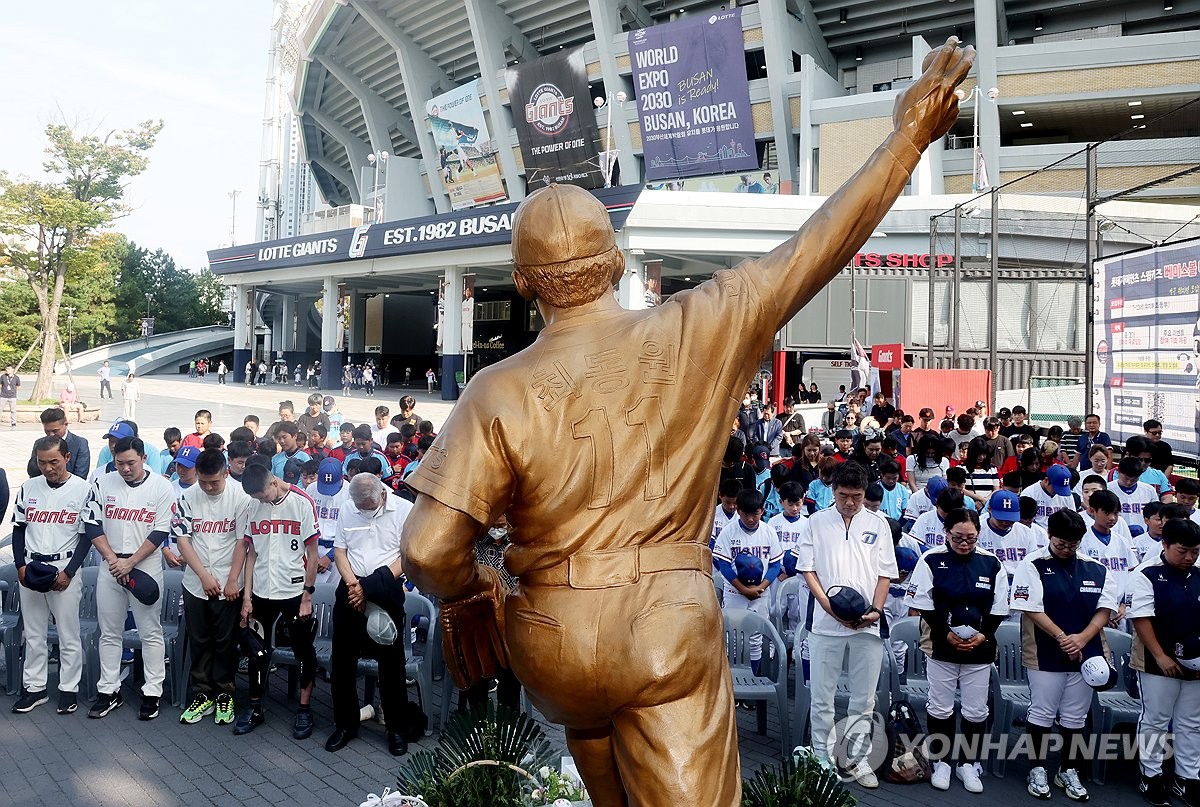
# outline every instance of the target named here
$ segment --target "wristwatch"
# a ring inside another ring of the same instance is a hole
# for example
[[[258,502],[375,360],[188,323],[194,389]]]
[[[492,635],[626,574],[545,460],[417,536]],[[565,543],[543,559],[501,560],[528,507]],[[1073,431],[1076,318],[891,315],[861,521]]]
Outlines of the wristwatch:
[[[315,585],[313,586],[304,586],[303,589],[304,592],[310,594],[310,595],[315,594]]]
[[[869,614],[873,612],[877,614],[881,617],[883,616],[882,610],[874,606],[870,606],[864,614]]]

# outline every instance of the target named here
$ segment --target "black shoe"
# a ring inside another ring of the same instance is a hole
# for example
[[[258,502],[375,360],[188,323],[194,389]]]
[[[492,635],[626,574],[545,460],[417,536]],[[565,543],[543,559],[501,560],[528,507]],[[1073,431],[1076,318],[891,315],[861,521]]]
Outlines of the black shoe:
[[[336,752],[347,746],[349,742],[357,736],[356,732],[336,728],[325,742],[325,750],[331,752]]]
[[[123,705],[123,701],[119,691],[111,694],[99,693],[96,700],[88,713],[88,717],[95,719],[103,718],[113,710]]]
[[[38,691],[31,691],[24,689],[22,695],[16,702],[12,708],[13,713],[23,714],[30,712],[36,707],[48,702],[48,695],[45,689]]]
[[[238,718],[233,731],[233,735],[245,735],[251,732],[258,726],[265,722],[265,715],[260,707],[254,707],[244,712]]]
[[[311,710],[303,710],[297,712],[294,723],[293,734],[293,738],[297,740],[307,739],[312,735],[314,726],[314,721]]]
[[[159,701],[159,697],[143,695],[138,717],[139,720],[146,721],[152,720],[158,717],[160,709]]]
[[[1189,807],[1200,807],[1200,780],[1190,779],[1186,779],[1179,777],[1175,777],[1171,790],[1172,794],[1178,797]]]
[[[74,713],[78,709],[77,696],[76,692],[60,692],[58,704],[56,711],[58,715],[65,715]]]
[[[391,755],[396,756],[402,756],[406,754],[408,749],[408,743],[402,734],[398,732],[388,732],[388,749]]]
[[[1149,776],[1141,775],[1138,788],[1147,802],[1155,807],[1167,807],[1171,805],[1164,776],[1160,774],[1155,776]]]

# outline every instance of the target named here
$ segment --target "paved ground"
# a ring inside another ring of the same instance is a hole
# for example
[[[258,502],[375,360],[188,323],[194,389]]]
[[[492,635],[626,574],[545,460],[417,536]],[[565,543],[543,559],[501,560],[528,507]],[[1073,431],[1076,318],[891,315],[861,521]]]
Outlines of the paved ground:
[[[358,741],[336,755],[323,751],[332,713],[328,684],[319,680],[314,701],[317,729],[313,739],[297,742],[290,737],[294,704],[287,701],[285,674],[274,675],[268,701],[268,722],[249,737],[233,737],[229,729],[206,722],[189,727],[178,724],[178,710],[166,706],[160,719],[150,723],[137,722],[138,693],[128,682],[124,690],[128,704],[102,721],[86,719],[86,705],[74,716],[58,717],[51,703],[24,717],[10,714],[13,698],[0,694],[0,755],[9,760],[0,779],[0,805],[83,805],[144,807],[148,805],[356,805],[368,794],[393,785],[400,762],[386,753],[384,728],[373,722],[364,725]],[[279,401],[288,397],[301,406],[308,390],[285,386],[247,387],[151,376],[145,380],[137,420],[144,433],[160,446],[162,429],[172,424],[186,430],[196,408],[208,408],[214,412],[215,430],[225,435],[251,412],[270,422]],[[864,807],[888,807],[907,802],[945,807],[962,807],[964,799],[982,804],[1034,803],[1023,789],[1027,763],[1011,762],[1006,779],[986,778],[983,796],[967,796],[956,781],[945,794],[925,785],[885,786],[875,791],[855,791]],[[781,755],[779,716],[770,708],[767,736],[756,734],[754,712],[738,712],[741,756],[746,775]],[[0,431],[0,455],[13,490],[26,478],[24,466],[33,439],[41,434],[39,427],[26,426]],[[1111,765],[1107,785],[1093,787],[1093,800],[1117,807],[1143,804],[1133,786],[1134,766],[1127,761]],[[355,422],[371,422],[375,405],[386,404],[394,408],[403,391],[392,387],[373,398],[336,396],[343,412]],[[97,450],[108,423],[122,412],[120,399],[103,401],[104,419],[79,430]],[[451,407],[422,390],[410,390],[418,399],[417,411],[440,427]],[[6,540],[0,540],[0,563],[12,559]],[[547,733],[561,748],[562,732],[548,725]],[[239,677],[239,698],[245,699],[245,677]],[[437,737],[428,737],[415,747],[431,747]]]

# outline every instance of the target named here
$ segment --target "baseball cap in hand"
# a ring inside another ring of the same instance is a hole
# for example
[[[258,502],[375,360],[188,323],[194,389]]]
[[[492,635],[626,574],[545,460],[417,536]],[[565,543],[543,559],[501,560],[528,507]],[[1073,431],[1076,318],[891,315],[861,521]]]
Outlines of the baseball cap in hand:
[[[381,645],[389,646],[395,643],[399,633],[396,623],[385,610],[376,604],[367,601],[366,605],[367,629],[368,637],[374,642]]]
[[[1175,660],[1183,667],[1191,671],[1200,672],[1200,637],[1193,636],[1175,644],[1174,653]]]
[[[107,432],[102,436],[106,439],[109,438],[120,439],[137,436],[131,426],[126,421],[118,421],[113,423]]]
[[[737,555],[734,559],[734,568],[737,579],[744,585],[755,586],[761,584],[765,573],[765,568],[762,559],[753,555],[743,553]]]
[[[303,463],[299,458],[293,457],[285,462],[282,471],[282,478],[285,483],[290,484],[296,484],[300,479],[303,467]]]
[[[186,468],[194,468],[201,452],[198,447],[189,445],[179,449],[175,456],[175,463]]]
[[[1104,656],[1098,655],[1086,659],[1082,664],[1080,671],[1086,683],[1094,689],[1100,691],[1111,689],[1116,685],[1118,676],[1116,671]]]
[[[830,609],[834,616],[842,620],[853,624],[859,622],[868,609],[868,603],[861,593],[854,589],[847,586],[834,586],[826,592],[830,603]]]
[[[135,568],[130,573],[123,585],[133,594],[136,599],[144,605],[152,605],[158,601],[160,592],[158,583],[153,577],[143,570]]]
[[[1071,476],[1070,470],[1064,465],[1055,464],[1050,466],[1046,471],[1047,479],[1052,486],[1055,495],[1070,496],[1072,492],[1070,484]]]
[[[1015,522],[1020,520],[1020,500],[1017,494],[1005,490],[1001,490],[993,493],[989,499],[987,507],[989,515],[999,521]]]
[[[24,585],[34,591],[45,593],[51,591],[57,577],[58,569],[52,565],[39,561],[30,561],[25,566]]]
[[[322,495],[334,495],[341,489],[343,482],[343,465],[337,459],[330,457],[323,460],[318,467],[317,482],[317,490]]]

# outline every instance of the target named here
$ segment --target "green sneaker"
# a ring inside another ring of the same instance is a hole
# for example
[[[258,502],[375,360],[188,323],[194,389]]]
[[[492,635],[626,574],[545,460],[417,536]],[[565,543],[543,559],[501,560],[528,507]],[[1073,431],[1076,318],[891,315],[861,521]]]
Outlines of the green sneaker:
[[[199,722],[205,716],[213,712],[215,707],[214,701],[206,695],[197,694],[180,716],[180,723],[191,724]]]
[[[233,697],[225,693],[217,695],[215,706],[215,723],[219,725],[222,724],[231,724],[234,720],[235,715],[234,708],[234,702]]]

